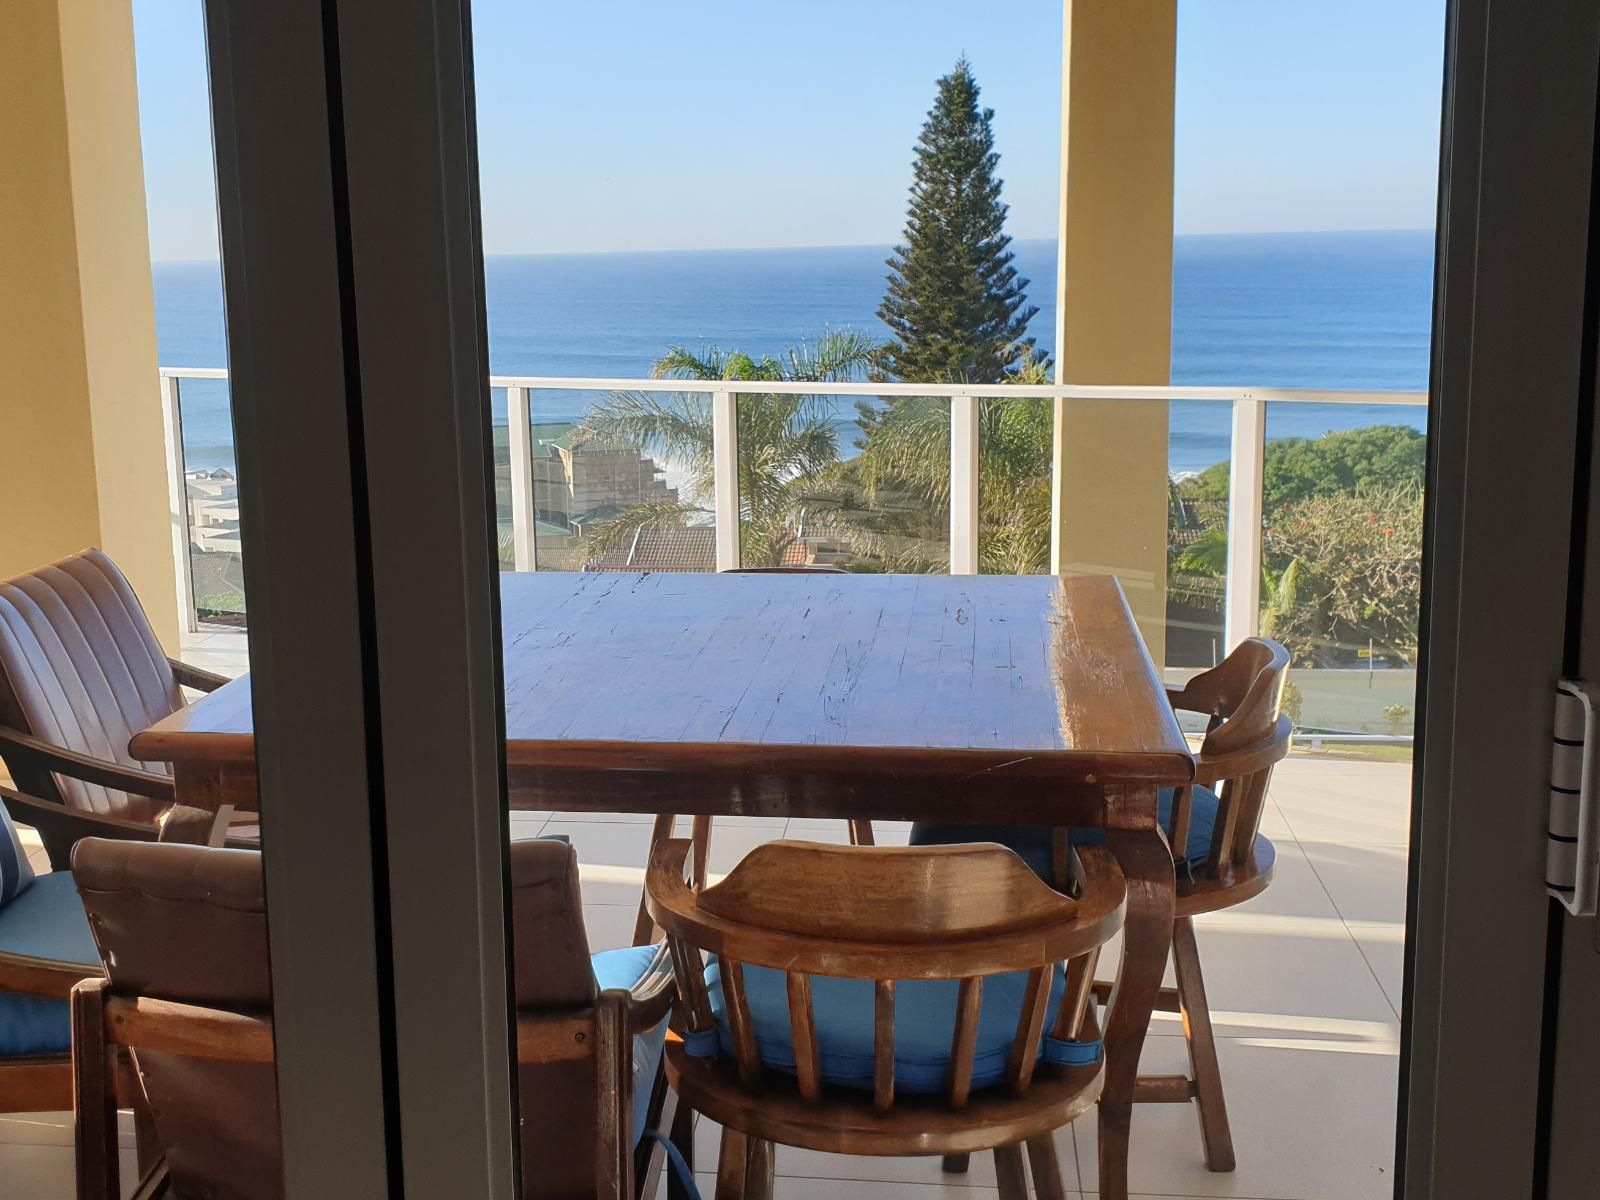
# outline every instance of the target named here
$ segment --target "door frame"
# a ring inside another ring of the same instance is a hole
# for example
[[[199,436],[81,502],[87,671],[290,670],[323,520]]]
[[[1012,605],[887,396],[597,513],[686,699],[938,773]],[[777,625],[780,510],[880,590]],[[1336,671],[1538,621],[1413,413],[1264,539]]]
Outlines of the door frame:
[[[1404,993],[1396,1193],[1406,1199],[1533,1195],[1544,1158],[1539,1128],[1550,902],[1543,889],[1552,689],[1562,673],[1574,515],[1575,447],[1580,432],[1600,10],[1578,3],[1523,5],[1504,0],[1454,0],[1448,19],[1421,623],[1422,637]]]
[[[508,929],[508,846],[495,511],[468,0],[206,0],[227,329],[243,527],[251,548],[245,567],[286,1194],[373,1197],[467,1195],[511,1200],[518,1176]]]

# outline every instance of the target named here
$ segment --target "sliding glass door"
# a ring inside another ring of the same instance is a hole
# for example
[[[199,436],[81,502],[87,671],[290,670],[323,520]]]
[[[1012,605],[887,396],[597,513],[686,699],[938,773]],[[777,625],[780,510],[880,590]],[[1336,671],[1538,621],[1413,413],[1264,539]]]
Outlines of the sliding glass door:
[[[1545,888],[1556,681],[1598,669],[1592,612],[1598,574],[1591,492],[1597,304],[1596,113],[1600,12],[1583,5],[1507,7],[1484,0],[1458,0],[1451,11],[1437,289],[1418,767],[1411,875],[1398,1191],[1408,1197],[1588,1195],[1595,1177],[1577,1166],[1593,1142],[1574,1133],[1591,1116],[1598,1047],[1586,1028],[1595,997],[1594,918],[1569,918]]]
[[[289,1195],[511,1197],[518,1175],[506,888],[508,822],[498,572],[812,565],[974,573],[1005,561],[1016,574],[1109,561],[1095,545],[1090,500],[1123,493],[1064,473],[1103,400],[1071,394],[1044,376],[1007,403],[1026,437],[1034,537],[1007,559],[984,524],[981,416],[1000,409],[954,386],[873,404],[866,375],[841,368],[815,423],[867,430],[921,412],[918,464],[940,497],[937,513],[914,508],[910,491],[840,509],[826,530],[807,477],[802,514],[740,507],[755,431],[805,380],[767,375],[753,392],[695,362],[668,415],[695,424],[695,478],[667,474],[642,424],[610,396],[664,390],[660,381],[592,377],[575,410],[541,422],[560,377],[538,372],[490,380],[468,0],[207,0],[208,41],[286,1178]],[[1600,21],[1583,7],[1495,10],[1489,0],[1456,0],[1449,18],[1395,1192],[1408,1198],[1568,1194],[1589,1168],[1577,1114],[1588,1111],[1597,1049],[1583,1020],[1598,975],[1593,919],[1560,916],[1542,887],[1553,683],[1563,674],[1600,675],[1600,622],[1586,619],[1597,307],[1592,181]],[[1160,461],[1136,509],[1168,534],[1174,511],[1213,531],[1261,526],[1268,403],[1241,389],[1227,399],[1238,478],[1213,496]],[[1226,562],[1196,571],[1185,673],[1206,667],[1261,619],[1263,558],[1273,547],[1211,537]],[[1376,639],[1340,646],[1339,675],[1379,694]],[[568,417],[611,402],[615,437],[582,438]],[[1170,558],[1200,564],[1160,536],[1142,542],[1153,578]],[[617,531],[618,513],[672,510],[673,519]],[[1362,736],[1403,740],[1404,711],[1386,734],[1381,707]],[[1078,65],[1080,114],[1106,98]],[[1122,398],[1166,409],[1172,389]],[[853,543],[844,517],[880,522]]]
[[[206,9],[241,521],[251,544],[245,575],[286,1188],[289,1195],[511,1197],[515,1130],[505,907],[507,829],[488,382],[475,163],[469,28],[466,0],[257,4],[210,0]]]

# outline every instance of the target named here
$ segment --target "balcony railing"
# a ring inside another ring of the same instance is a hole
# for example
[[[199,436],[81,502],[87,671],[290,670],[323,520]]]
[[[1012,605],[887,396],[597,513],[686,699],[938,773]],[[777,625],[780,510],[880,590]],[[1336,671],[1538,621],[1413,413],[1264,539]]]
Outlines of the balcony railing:
[[[1268,405],[1364,405],[1416,410],[1427,405],[1426,393],[1407,391],[1341,391],[1229,387],[1042,385],[949,385],[497,376],[489,384],[505,391],[508,420],[506,447],[509,464],[509,566],[520,571],[540,569],[540,537],[533,465],[537,447],[534,397],[542,392],[593,393],[597,399],[620,392],[708,396],[711,412],[714,483],[709,496],[717,570],[741,566],[741,531],[738,462],[740,394],[817,396],[890,402],[920,398],[949,401],[948,570],[953,574],[978,574],[980,563],[979,479],[979,401],[992,398],[1016,401],[1109,400],[1120,403],[1195,402],[1227,408],[1231,415],[1231,465],[1227,503],[1222,648],[1258,632],[1261,615],[1263,496]],[[190,574],[191,511],[183,448],[181,389],[187,381],[212,381],[210,388],[225,387],[225,370],[174,367],[161,369],[172,509],[172,536],[184,611],[196,625],[195,593]],[[220,513],[220,541],[230,545],[226,499],[206,503]],[[1052,504],[1052,522],[1060,521],[1059,506]],[[1059,544],[1053,527],[1051,545]]]

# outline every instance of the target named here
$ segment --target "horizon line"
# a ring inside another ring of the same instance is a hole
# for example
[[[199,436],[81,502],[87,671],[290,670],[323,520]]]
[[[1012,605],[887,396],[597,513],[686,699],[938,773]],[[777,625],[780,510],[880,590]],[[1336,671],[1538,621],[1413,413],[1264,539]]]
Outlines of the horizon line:
[[[497,251],[484,253],[484,258],[582,257],[664,254],[700,254],[810,250],[891,249],[901,242],[850,242],[767,245],[552,250]],[[1427,227],[1379,227],[1356,229],[1313,229],[1297,230],[1174,232],[1174,239],[1257,237],[1261,238],[1352,235],[1435,233],[1434,229]],[[152,258],[152,265],[219,264],[220,258]],[[1012,237],[1012,243],[1057,242],[1058,236],[1040,237]]]

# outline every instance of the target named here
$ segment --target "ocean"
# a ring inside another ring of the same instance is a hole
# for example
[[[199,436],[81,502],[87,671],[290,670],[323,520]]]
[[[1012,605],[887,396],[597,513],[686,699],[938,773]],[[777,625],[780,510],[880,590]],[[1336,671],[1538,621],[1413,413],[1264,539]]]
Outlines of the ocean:
[[[889,246],[488,257],[486,277],[491,372],[509,375],[640,377],[670,344],[767,354],[831,328],[887,333],[874,314],[882,295]],[[1428,374],[1433,238],[1430,231],[1405,232],[1179,236],[1175,241],[1172,378],[1174,384],[1349,389],[1425,389]],[[160,360],[163,366],[226,366],[220,275],[217,263],[159,263],[154,270]],[[185,381],[182,386],[185,454],[190,466],[232,466],[232,437],[225,383]],[[1200,470],[1229,456],[1228,406],[1195,402],[1172,405],[1169,468],[1174,474]],[[1425,424],[1421,407],[1270,405],[1268,439],[1305,436],[1378,423]],[[1040,308],[1029,329],[1042,349],[1053,350],[1056,242],[1014,242],[1018,271],[1032,281],[1027,295]],[[574,421],[583,411],[583,393],[551,392],[533,396],[535,421]],[[840,445],[850,453],[852,404],[839,400]],[[504,395],[495,396],[496,420],[505,421]]]

